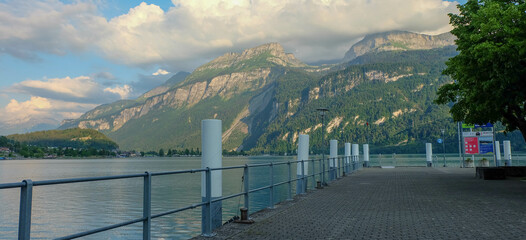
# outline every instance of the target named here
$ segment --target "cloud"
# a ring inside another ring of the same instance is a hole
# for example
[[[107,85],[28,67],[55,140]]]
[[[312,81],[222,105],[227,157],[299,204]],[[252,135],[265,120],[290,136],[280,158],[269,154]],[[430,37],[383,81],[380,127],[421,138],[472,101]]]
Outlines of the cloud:
[[[27,80],[13,85],[6,91],[25,94],[32,96],[37,96],[57,100],[68,102],[87,103],[100,104],[122,99],[126,87],[122,87],[122,90],[104,90],[109,88],[103,89],[102,85],[95,81],[91,77],[85,76],[81,76],[73,78],[69,77],[61,78],[56,78],[40,80]],[[119,87],[114,88],[118,89]]]
[[[0,53],[8,54],[18,58],[29,60],[39,60],[38,54],[43,53],[59,55],[64,55],[69,52],[79,52],[91,47],[94,41],[104,35],[104,26],[106,19],[97,14],[97,8],[92,2],[75,2],[71,4],[65,4],[59,1],[38,1],[34,0],[22,1],[15,1],[13,0],[0,3],[0,19],[2,23],[0,26]]]
[[[78,117],[86,111],[87,111],[97,106],[95,104],[73,103],[49,99],[41,97],[33,96],[29,100],[20,102],[14,99],[13,99],[2,109],[0,109],[0,113],[2,113],[2,117],[1,122],[7,125],[12,125],[23,124],[35,119],[53,119],[60,122],[63,118]]]
[[[170,72],[167,71],[163,69],[159,69],[155,72],[151,74],[154,76],[162,75],[166,75],[170,73]]]
[[[111,80],[115,80],[116,78],[112,73],[108,72],[99,72],[92,75],[92,77],[96,79],[102,79]]]
[[[111,35],[99,41],[99,46],[108,58],[128,64],[137,64],[172,63],[176,65],[187,65],[186,60],[203,59],[229,51],[237,51],[263,43],[276,41],[282,43],[288,51],[292,51],[301,59],[307,61],[323,58],[341,58],[354,40],[370,33],[394,30],[406,30],[420,32],[431,32],[448,29],[449,23],[447,13],[455,11],[454,4],[438,0],[392,0],[388,1],[360,0],[329,0],[323,1],[301,0],[267,0],[263,1],[251,0],[230,1],[226,0],[214,1],[196,0],[194,1],[173,1],[175,6],[165,12],[157,6],[143,3],[132,9],[127,13],[109,21]]]
[[[156,74],[148,75],[138,74],[137,76],[137,80],[130,83],[131,87],[134,91],[128,95],[131,97],[137,97],[146,92],[165,83],[169,78],[172,75],[168,75],[169,73],[165,74],[167,75]]]
[[[174,6],[165,11],[156,5],[143,3],[131,9],[127,13],[108,20],[99,15],[97,8],[93,2],[75,2],[71,4],[65,4],[58,1],[10,1],[0,5],[0,18],[3,24],[0,28],[0,51],[17,57],[29,59],[34,58],[40,53],[61,54],[95,48],[99,54],[118,63],[143,67],[159,65],[170,66],[169,70],[173,72],[177,70],[190,70],[210,59],[226,52],[237,51],[268,42],[280,42],[288,50],[304,61],[315,61],[320,59],[341,58],[353,42],[367,34],[392,30],[404,30],[427,33],[439,33],[450,29],[447,13],[456,12],[455,3],[439,0],[318,0],[218,0],[214,1],[204,0],[183,1],[173,0]]]
[[[122,86],[117,86],[113,88],[106,88],[102,91],[117,94],[122,98],[120,99],[124,99],[128,98],[128,97],[132,91],[132,89],[129,85],[126,85]]]

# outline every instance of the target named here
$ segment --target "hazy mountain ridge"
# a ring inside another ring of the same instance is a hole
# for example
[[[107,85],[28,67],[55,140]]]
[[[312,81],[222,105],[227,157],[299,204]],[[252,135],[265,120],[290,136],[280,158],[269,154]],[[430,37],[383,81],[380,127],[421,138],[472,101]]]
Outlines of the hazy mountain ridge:
[[[343,60],[345,62],[351,61],[357,57],[371,52],[395,51],[418,50],[425,50],[455,45],[455,36],[448,32],[434,36],[403,31],[392,31],[390,32],[386,32],[367,35],[362,40],[355,44],[347,51]]]
[[[93,128],[104,132],[118,141],[123,148],[145,149],[141,144],[131,140],[128,131],[132,131],[140,134],[156,127],[164,129],[163,124],[159,125],[167,115],[178,113],[178,117],[189,115],[177,122],[175,128],[185,133],[189,129],[183,124],[192,124],[192,120],[203,114],[208,118],[218,118],[226,112],[231,113],[222,117],[225,123],[225,146],[236,148],[242,145],[244,137],[250,134],[248,129],[253,127],[254,116],[260,116],[260,111],[267,109],[272,100],[273,82],[286,72],[288,68],[302,67],[306,66],[289,54],[285,53],[282,46],[274,42],[246,50],[242,54],[232,53],[226,54],[197,69],[183,81],[169,88],[156,88],[137,100],[104,105],[88,112],[76,120],[65,122],[60,128],[80,127],[85,128]],[[185,138],[184,143],[177,143],[184,147],[196,141],[195,133],[187,133],[192,139]],[[165,145],[173,144],[173,137],[168,136]],[[214,105],[211,109],[200,110],[201,106]],[[166,135],[170,132],[162,130],[156,134]],[[131,127],[141,131],[126,130]],[[225,103],[237,103],[232,106]],[[237,144],[228,144],[233,141]],[[236,108],[225,110],[234,106]]]
[[[438,107],[432,103],[437,86],[451,80],[441,75],[445,60],[456,54],[454,46],[448,48],[450,40],[448,34],[433,37],[425,35],[403,32],[394,32],[368,36],[351,48],[352,52],[362,54],[337,68],[308,66],[284,51],[282,46],[276,43],[266,44],[237,53],[227,53],[198,68],[182,81],[155,89],[136,100],[121,101],[100,106],[84,114],[81,118],[63,123],[62,128],[78,127],[99,129],[119,143],[123,149],[154,150],[162,148],[200,147],[200,119],[215,118],[223,120],[223,145],[225,149],[253,149],[264,152],[279,151],[290,151],[300,133],[311,133],[313,146],[318,146],[321,141],[317,129],[322,126],[315,112],[315,107],[327,107],[331,109],[327,131],[329,135],[340,134],[338,138],[353,141],[364,141],[364,131],[359,127],[368,122],[375,125],[375,132],[371,137],[374,142],[388,145],[412,143],[431,132],[423,128],[412,132],[405,124],[418,126],[419,122],[448,121],[447,107]],[[366,39],[384,39],[410,43],[434,38],[433,44],[413,44],[408,46],[421,46],[432,50],[411,50],[399,51],[396,46],[360,48]],[[359,108],[367,102],[371,104],[368,108]],[[405,127],[396,126],[402,121]],[[360,114],[350,113],[350,108]],[[381,130],[386,126],[391,130]],[[420,39],[416,41],[407,38],[414,38]],[[412,123],[413,118],[420,119]]]

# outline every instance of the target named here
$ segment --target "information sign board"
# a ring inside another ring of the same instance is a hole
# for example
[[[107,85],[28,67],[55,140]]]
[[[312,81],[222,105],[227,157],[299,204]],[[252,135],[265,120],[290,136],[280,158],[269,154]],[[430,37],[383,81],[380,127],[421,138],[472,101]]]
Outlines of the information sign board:
[[[468,154],[478,154],[479,152],[479,146],[478,137],[465,137],[464,140],[465,153]]]
[[[488,128],[493,127],[493,124],[489,123],[485,123],[487,124],[474,124],[474,127],[477,128]]]
[[[491,131],[482,131],[480,132],[464,132],[462,133],[463,137],[474,137],[478,136],[483,137],[491,137],[493,136],[493,132]]]
[[[479,152],[480,154],[493,153],[493,138],[491,137],[480,137],[478,138],[479,144]]]
[[[462,123],[462,128],[474,128],[475,127],[474,124],[470,124]]]

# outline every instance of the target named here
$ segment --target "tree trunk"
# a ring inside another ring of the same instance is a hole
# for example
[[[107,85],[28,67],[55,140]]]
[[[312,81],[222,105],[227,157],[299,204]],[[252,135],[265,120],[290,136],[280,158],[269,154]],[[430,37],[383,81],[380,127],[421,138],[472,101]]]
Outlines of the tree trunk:
[[[522,121],[518,124],[518,127],[520,131],[521,132],[524,139],[526,142],[526,120]]]

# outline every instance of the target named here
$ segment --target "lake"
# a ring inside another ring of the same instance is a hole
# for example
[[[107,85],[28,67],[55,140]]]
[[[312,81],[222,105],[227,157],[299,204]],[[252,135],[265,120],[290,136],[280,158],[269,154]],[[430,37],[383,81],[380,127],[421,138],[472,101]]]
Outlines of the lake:
[[[55,238],[110,225],[142,217],[143,178],[115,180],[43,186],[36,186],[33,190],[33,200],[31,234],[31,239],[46,239]],[[17,182],[27,179],[35,181],[56,179],[118,175],[142,173],[146,171],[153,172],[161,172],[201,168],[200,157],[179,157],[177,158],[141,158],[85,159],[21,160],[0,161],[0,183]],[[152,215],[201,202],[200,172],[184,174],[161,176],[154,176],[152,180]],[[186,239],[201,234],[201,207],[152,220],[152,239]],[[0,239],[17,239],[20,188],[0,189]],[[142,222],[86,237],[84,239],[142,239]],[[243,169],[223,170],[223,197],[242,191],[242,181]],[[233,166],[272,162],[293,161],[294,157],[223,157],[223,166]],[[250,168],[251,188],[266,186],[270,181],[268,167]],[[243,196],[223,201],[223,222],[238,214],[238,209],[243,206]],[[268,189],[250,195],[251,213],[269,206]],[[274,202],[286,200],[288,188],[286,184],[275,188]],[[284,181],[288,178],[286,165],[275,168],[275,182]],[[296,169],[295,164],[292,171],[295,175]],[[295,193],[295,183],[292,191]]]
[[[32,239],[51,239],[127,221],[142,217],[143,185],[143,178],[133,178],[114,180],[42,186],[36,186],[33,190],[33,200],[31,234]],[[0,183],[10,183],[30,179],[34,181],[71,178],[134,174],[148,172],[162,172],[192,169],[199,169],[201,165],[201,157],[178,157],[176,158],[125,158],[103,159],[63,159],[41,160],[8,160],[0,161]],[[201,202],[200,172],[174,175],[154,176],[152,180],[152,215],[184,207]],[[186,239],[201,234],[201,207],[158,218],[152,220],[152,239]],[[17,239],[20,189],[0,189],[0,239]],[[426,166],[425,154],[371,154],[370,166]],[[142,222],[90,236],[83,239],[142,239]],[[223,166],[237,166],[247,164],[293,161],[296,157],[259,156],[257,157],[223,157]],[[242,183],[243,168],[223,171],[223,196],[231,195],[242,191]],[[251,189],[270,185],[270,167],[250,168],[250,185]],[[243,206],[243,195],[235,198],[223,201],[223,223],[238,214],[238,209]],[[269,207],[269,190],[263,190],[250,195],[250,213]],[[287,165],[281,165],[274,168],[274,183],[286,181],[288,177]],[[284,201],[288,194],[288,188],[285,184],[275,188],[273,203]],[[447,167],[460,167],[458,154],[446,154]],[[526,165],[526,154],[514,155],[513,165]],[[434,160],[434,167],[442,167],[443,161],[441,154],[436,154]],[[292,163],[291,172],[294,179],[296,171],[296,165]],[[291,189],[294,195],[296,187],[294,182]],[[315,171],[319,171],[318,164]]]

